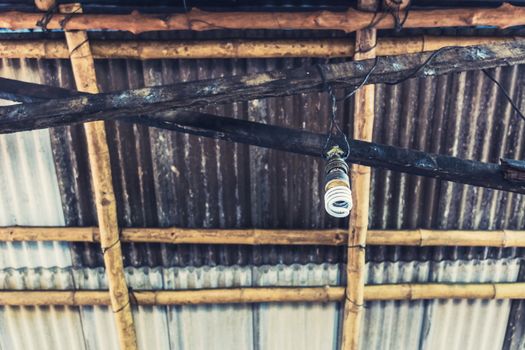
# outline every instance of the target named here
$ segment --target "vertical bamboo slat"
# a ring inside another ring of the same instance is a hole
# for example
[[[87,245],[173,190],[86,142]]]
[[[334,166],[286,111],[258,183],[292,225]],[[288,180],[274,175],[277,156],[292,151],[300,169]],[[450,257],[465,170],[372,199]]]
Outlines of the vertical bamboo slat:
[[[370,191],[370,168],[362,165],[352,165],[352,184],[354,208],[351,213],[351,219],[349,225],[349,233],[347,261],[347,285],[345,293],[346,298],[344,305],[341,350],[359,350],[359,339],[364,303],[364,285],[365,249],[368,224],[369,195]],[[374,99],[375,89],[374,85],[366,85],[356,92],[355,97],[353,133],[354,139],[371,141],[374,121]],[[356,32],[356,38],[354,60],[370,59],[376,57],[376,29],[365,29]],[[378,4],[378,0],[358,0],[358,7],[360,10],[375,11]]]
[[[132,350],[137,349],[137,344],[128,290],[125,279],[122,254],[117,217],[116,203],[112,181],[109,153],[104,122],[99,121],[84,124],[88,149],[88,153],[99,227],[101,244],[109,287],[110,297],[118,333],[121,350]],[[66,31],[65,34],[77,88],[81,92],[99,93],[97,83],[94,62],[86,32],[81,31],[73,32]],[[64,13],[81,13],[80,4],[62,5],[59,9]]]

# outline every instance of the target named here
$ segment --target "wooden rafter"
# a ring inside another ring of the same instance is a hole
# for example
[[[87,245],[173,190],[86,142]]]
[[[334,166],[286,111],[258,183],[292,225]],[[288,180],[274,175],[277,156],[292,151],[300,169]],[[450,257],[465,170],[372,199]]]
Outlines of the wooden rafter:
[[[219,58],[265,58],[288,57],[350,57],[354,55],[354,43],[347,39],[326,38],[311,40],[230,40],[182,41],[114,41],[109,40],[89,41],[94,59],[178,59]],[[511,42],[519,39],[519,37],[479,37],[435,36],[418,36],[406,38],[378,38],[375,50],[377,56],[388,56],[424,52],[436,50],[446,46],[467,46]],[[59,40],[0,40],[0,58],[22,58],[61,59],[70,58],[66,42]]]
[[[123,259],[117,219],[116,201],[113,188],[109,153],[104,122],[96,121],[84,124],[95,202],[100,233],[100,241],[103,254],[106,274],[108,278],[109,293],[121,350],[132,350],[137,349],[137,343],[128,290],[125,279],[123,264]],[[89,45],[87,34],[83,31],[67,32],[65,34],[77,89],[82,92],[95,93],[99,92],[96,78],[94,62]],[[77,13],[82,11],[79,4],[61,5],[60,8],[63,13]]]
[[[396,19],[389,13],[377,13],[356,10],[351,8],[346,11],[338,12],[325,11],[305,12],[209,12],[194,9],[186,13],[166,14],[141,14],[137,12],[129,14],[76,14],[69,16],[62,14],[53,14],[45,26],[47,29],[84,30],[117,30],[138,33],[149,31],[182,30],[201,31],[223,29],[283,29],[306,30],[341,30],[347,32],[352,32],[372,26],[378,29],[390,29],[395,27]],[[403,28],[410,28],[491,26],[503,28],[525,24],[525,8],[514,6],[510,4],[504,4],[497,8],[464,8],[421,10],[401,11],[399,16],[406,19],[403,24]],[[37,29],[42,27],[38,24],[42,18],[42,13],[31,13],[10,11],[0,13],[0,28],[11,29]]]

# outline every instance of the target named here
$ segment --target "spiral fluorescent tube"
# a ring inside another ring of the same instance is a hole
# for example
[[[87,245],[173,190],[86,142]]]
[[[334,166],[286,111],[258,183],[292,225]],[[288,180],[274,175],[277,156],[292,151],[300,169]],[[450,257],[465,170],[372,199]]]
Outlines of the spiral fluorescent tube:
[[[325,196],[324,194],[325,209],[329,215],[338,218],[348,217],[353,205],[352,200],[352,194],[349,181],[348,172],[348,166],[345,161],[338,156],[330,158],[325,168]]]

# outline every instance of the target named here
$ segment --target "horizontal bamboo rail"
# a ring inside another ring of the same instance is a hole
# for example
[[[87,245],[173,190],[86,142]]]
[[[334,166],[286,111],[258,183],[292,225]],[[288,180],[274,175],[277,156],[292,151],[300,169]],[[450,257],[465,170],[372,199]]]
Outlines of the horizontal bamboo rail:
[[[190,305],[213,304],[254,303],[294,302],[335,302],[343,300],[346,290],[342,287],[325,286],[327,287],[288,287],[213,289],[165,291],[133,291],[132,301],[142,305]],[[369,301],[394,300],[456,299],[525,299],[525,283],[486,283],[464,284],[444,284],[432,283],[430,284],[396,284],[366,285],[364,289],[364,300]],[[92,290],[60,291],[52,290],[50,291],[0,291],[0,305],[9,306],[37,306],[56,305],[75,306],[98,305],[110,305],[110,298],[107,290]]]
[[[396,27],[396,19],[389,13],[375,13],[351,8],[346,11],[338,12],[326,11],[304,12],[208,12],[195,9],[185,13],[161,14],[143,14],[136,12],[129,14],[84,14],[78,13],[71,16],[64,14],[52,14],[46,24],[46,29],[55,30],[116,30],[137,33],[150,31],[187,30],[199,31],[223,29],[272,29],[311,30],[340,30],[346,32],[352,32],[372,26],[378,29],[390,29]],[[497,8],[465,8],[418,10],[400,11],[399,16],[404,19],[403,28],[463,27],[480,26],[492,26],[500,28],[506,28],[525,24],[525,8],[505,3]],[[12,11],[0,12],[0,28],[16,30],[23,29],[40,29],[43,14]]]
[[[179,244],[234,244],[257,245],[271,244],[276,245],[347,245],[348,232],[342,229],[310,230],[237,229],[195,229],[170,227],[168,228],[122,228],[120,237],[122,242],[164,243]],[[462,230],[437,230],[418,229],[414,230],[368,230],[366,245],[444,246],[477,246],[500,247],[525,247],[525,231],[503,230],[493,230],[489,231],[477,230],[468,231]],[[59,241],[82,242],[100,242],[100,234],[97,227],[0,227],[0,241]]]
[[[355,45],[351,39],[330,39],[302,40],[221,40],[199,41],[89,41],[94,59],[187,59],[210,58],[264,58],[287,57],[350,57],[354,55]],[[381,56],[386,56],[433,51],[446,46],[466,46],[509,42],[519,39],[519,37],[457,37],[435,36],[420,36],[407,38],[382,38],[377,40],[376,55]],[[0,58],[70,59],[66,41],[56,40],[0,40]]]

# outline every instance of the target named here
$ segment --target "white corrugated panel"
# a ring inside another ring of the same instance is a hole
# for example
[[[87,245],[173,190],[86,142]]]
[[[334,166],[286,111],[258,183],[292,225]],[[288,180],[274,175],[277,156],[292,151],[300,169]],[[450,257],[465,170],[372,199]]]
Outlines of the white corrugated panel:
[[[361,349],[396,349],[413,350],[424,349],[428,350],[453,349],[461,350],[466,349],[484,350],[501,349],[510,310],[510,301],[488,300],[433,300],[431,301],[395,301],[367,303],[363,328]],[[477,282],[512,282],[517,280],[520,259],[502,260],[428,262],[399,262],[368,265],[367,283],[372,284],[413,282],[411,283],[440,282],[472,283]]]
[[[255,312],[256,342],[260,345],[256,348],[263,350],[282,349],[335,349],[337,344],[338,315],[336,302],[330,303],[265,304],[257,305]],[[254,268],[254,286],[314,286],[337,285],[339,281],[339,268],[335,265],[316,265],[310,264],[305,266],[296,265],[290,266],[278,266]]]
[[[361,349],[395,349],[414,350],[419,349],[421,335],[424,327],[425,307],[425,301],[382,301],[366,303],[363,326],[361,332]],[[415,283],[428,281],[430,269],[429,263],[407,262],[398,262],[394,263],[389,262],[380,264],[367,264],[367,284],[403,283]]]
[[[112,311],[109,307],[103,306],[88,306],[78,308],[82,318],[82,329],[85,339],[86,349],[118,349],[118,340],[117,333]],[[82,269],[73,271],[76,289],[107,289],[108,287],[105,271],[103,268],[97,268],[95,269]]]
[[[26,225],[31,226],[64,226],[64,220],[59,190],[56,177],[48,129],[30,132],[24,132],[0,136],[0,226]],[[1,307],[0,312],[0,349],[84,349],[84,338],[77,308],[55,307],[36,308],[32,307]],[[0,242],[0,269],[28,267],[69,267],[72,262],[68,244],[55,242]],[[16,64],[11,60],[2,59],[0,63],[0,76],[32,82],[40,82],[37,69],[29,65],[27,60],[23,60]],[[53,274],[48,276],[37,274],[26,281],[30,284],[11,287],[36,288],[40,285],[44,288],[50,288],[51,283],[57,288],[63,287],[59,280],[53,280]],[[0,106],[12,103],[0,100]]]
[[[168,307],[168,318],[170,334],[170,349],[183,350],[234,349],[253,349],[252,305],[204,305],[200,306],[176,306]],[[230,288],[228,287],[250,286],[252,282],[251,267],[204,267],[202,268],[178,268],[168,269],[164,275],[166,289],[172,289]]]
[[[50,141],[49,130],[42,130],[4,135],[0,135],[0,226],[26,225],[31,226],[64,226],[64,219],[60,196],[53,159]],[[67,243],[49,242],[0,242],[0,268],[15,267],[51,267],[56,266],[65,267],[71,265],[71,256]],[[0,76],[7,78],[39,83],[40,77],[37,67],[30,64],[31,60],[13,60],[1,59],[0,64]],[[0,100],[0,105],[12,104],[12,102]]]
[[[134,306],[134,319],[137,336],[140,349],[170,349],[170,338],[169,333],[167,307],[163,306]],[[140,270],[132,269],[127,269],[126,273],[129,285],[138,290],[145,289],[157,290],[161,289],[165,289],[163,269],[157,268],[152,269],[145,268]],[[152,330],[155,330],[155,336],[152,336]]]
[[[25,350],[58,349],[68,350],[73,349],[85,349],[83,330],[81,326],[81,319],[78,308],[58,306],[48,307],[0,307],[0,349],[10,350],[27,349]],[[18,290],[23,289],[73,289],[73,276],[71,270],[58,268],[46,269],[39,268],[37,269],[8,269],[0,270],[0,289]]]
[[[277,304],[152,307],[134,307],[134,316],[140,349],[230,349],[234,350],[255,349],[293,349],[302,348],[315,350],[338,349],[338,328],[340,309],[335,303],[284,303]],[[501,340],[506,328],[510,304],[505,301],[440,301],[394,302],[367,302],[362,337],[362,349],[496,349],[501,348]],[[4,308],[11,316],[8,323],[0,323],[0,349],[92,349],[117,349],[117,338],[112,312],[108,307],[54,308]],[[321,286],[339,284],[341,272],[337,265],[315,265],[307,265],[247,267],[155,268],[126,268],[126,277],[132,289],[189,289],[252,286]],[[516,281],[519,259],[511,260],[491,260],[472,262],[402,262],[367,265],[367,283],[385,283],[450,281],[461,282]],[[0,289],[91,289],[108,288],[104,269],[56,269],[0,269]],[[81,318],[82,323],[69,321],[74,317]]]
[[[511,305],[509,300],[443,300],[429,302],[428,313],[428,335],[423,338],[421,349],[438,350],[490,350],[502,348]],[[519,272],[519,265],[516,261],[501,260],[503,261],[487,260],[489,261],[447,262],[432,265],[431,282],[466,282],[471,283],[494,282],[507,282],[516,280]]]

